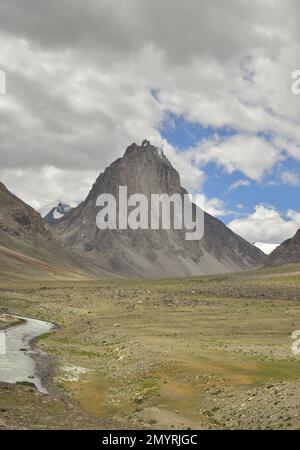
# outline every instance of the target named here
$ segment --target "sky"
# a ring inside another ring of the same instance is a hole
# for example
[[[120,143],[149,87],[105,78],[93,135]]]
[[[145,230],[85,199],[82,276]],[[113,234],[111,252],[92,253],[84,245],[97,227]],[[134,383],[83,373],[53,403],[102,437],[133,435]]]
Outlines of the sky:
[[[83,201],[100,172],[116,158],[122,156],[127,146],[133,142],[140,143],[145,138],[161,148],[181,175],[182,185],[192,192],[205,193],[206,210],[226,223],[231,229],[250,241],[277,244],[292,236],[300,226],[299,188],[300,182],[300,97],[292,92],[292,73],[300,67],[300,5],[298,0],[201,0],[43,0],[0,0],[0,69],[6,73],[6,95],[0,95],[0,179],[10,190],[38,210],[61,200],[71,203]]]

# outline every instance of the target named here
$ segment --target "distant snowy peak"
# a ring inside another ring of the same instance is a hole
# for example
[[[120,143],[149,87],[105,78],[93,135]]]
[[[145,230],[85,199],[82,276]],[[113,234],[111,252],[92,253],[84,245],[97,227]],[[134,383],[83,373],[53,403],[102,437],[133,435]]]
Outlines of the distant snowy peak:
[[[71,205],[73,206],[60,202],[59,202],[57,206],[52,207],[49,211],[44,217],[44,220],[48,223],[52,223],[60,219],[71,212],[76,206],[77,205]]]

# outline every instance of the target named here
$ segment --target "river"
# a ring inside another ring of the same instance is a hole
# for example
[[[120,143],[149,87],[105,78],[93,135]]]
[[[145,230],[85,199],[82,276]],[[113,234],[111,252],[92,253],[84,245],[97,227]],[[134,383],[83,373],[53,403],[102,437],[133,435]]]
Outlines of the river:
[[[33,358],[34,354],[37,354],[38,350],[32,349],[32,340],[37,337],[49,332],[54,329],[54,325],[48,322],[28,318],[18,317],[26,321],[18,325],[10,327],[0,332],[1,338],[0,365],[0,381],[10,383],[25,382],[29,382],[34,384],[40,392],[47,393],[37,372],[36,364]]]

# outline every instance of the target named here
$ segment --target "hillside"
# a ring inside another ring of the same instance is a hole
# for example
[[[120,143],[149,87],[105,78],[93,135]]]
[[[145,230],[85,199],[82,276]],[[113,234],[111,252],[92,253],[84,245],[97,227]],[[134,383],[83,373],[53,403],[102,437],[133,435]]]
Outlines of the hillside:
[[[79,264],[75,257],[69,251],[66,246],[54,232],[50,230],[41,217],[36,211],[13,194],[0,182],[0,278],[46,277],[58,277],[67,278],[71,277],[80,278],[85,277]]]
[[[285,241],[270,254],[264,261],[264,266],[280,266],[289,264],[300,263],[300,228],[296,233],[294,237]]]

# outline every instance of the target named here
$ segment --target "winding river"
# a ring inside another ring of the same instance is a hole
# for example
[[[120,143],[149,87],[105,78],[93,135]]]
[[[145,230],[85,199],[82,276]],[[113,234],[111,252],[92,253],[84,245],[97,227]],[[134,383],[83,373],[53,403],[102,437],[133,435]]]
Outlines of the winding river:
[[[51,331],[54,327],[52,323],[26,318],[18,317],[26,321],[18,325],[10,327],[5,330],[1,331],[0,371],[0,381],[10,383],[25,382],[29,382],[34,384],[40,392],[47,393],[37,372],[35,362],[32,356],[38,352],[32,349],[32,340],[35,338]]]

